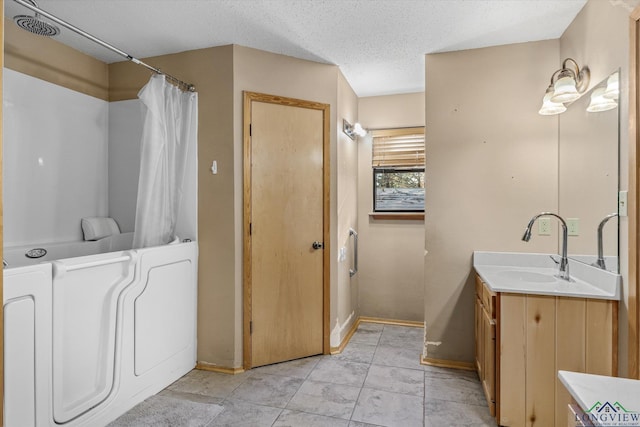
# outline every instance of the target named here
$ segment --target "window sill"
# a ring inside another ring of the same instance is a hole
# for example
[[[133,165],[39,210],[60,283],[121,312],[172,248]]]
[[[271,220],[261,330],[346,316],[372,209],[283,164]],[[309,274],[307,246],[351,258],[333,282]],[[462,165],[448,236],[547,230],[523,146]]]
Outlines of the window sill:
[[[408,212],[373,212],[368,214],[371,219],[378,220],[424,220],[425,215],[424,212],[414,212],[416,213]]]

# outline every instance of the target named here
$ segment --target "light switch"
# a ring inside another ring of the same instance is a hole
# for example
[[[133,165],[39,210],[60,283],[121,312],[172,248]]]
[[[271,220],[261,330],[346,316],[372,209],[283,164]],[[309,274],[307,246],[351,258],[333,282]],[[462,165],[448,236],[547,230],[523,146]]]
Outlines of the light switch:
[[[577,218],[567,218],[566,223],[567,223],[568,235],[571,236],[578,236],[579,234],[579,219]]]
[[[339,250],[339,256],[338,261],[341,262],[345,261],[346,259],[346,247],[341,247]]]
[[[217,161],[215,160],[212,161],[211,169],[211,173],[215,175],[216,173],[217,175]]]

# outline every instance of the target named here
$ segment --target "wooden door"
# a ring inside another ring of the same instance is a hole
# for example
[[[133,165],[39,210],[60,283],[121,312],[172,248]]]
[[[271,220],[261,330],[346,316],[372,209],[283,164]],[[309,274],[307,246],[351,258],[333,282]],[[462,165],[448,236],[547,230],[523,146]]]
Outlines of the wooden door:
[[[250,110],[250,133],[245,150],[245,191],[245,226],[248,230],[245,241],[245,296],[249,297],[245,304],[245,323],[249,322],[249,336],[245,335],[245,368],[265,365],[323,353],[325,330],[325,251],[323,247],[328,243],[325,234],[325,122],[328,118],[325,109],[311,108],[307,104],[274,97],[251,99],[248,106]]]
[[[3,340],[4,334],[0,334],[0,402],[4,402],[4,342]],[[3,213],[2,196],[2,111],[2,107],[0,104],[0,224],[2,223]],[[3,93],[2,80],[2,70],[4,66],[4,32],[0,30],[0,99]],[[4,331],[4,325],[3,304],[0,304],[0,331]],[[4,21],[4,1],[0,0],[0,20]],[[4,413],[3,405],[0,405],[0,427],[3,425]],[[3,301],[3,277],[0,277],[0,301]],[[0,242],[3,242],[3,227],[0,225]],[[0,245],[0,255],[2,255],[3,245]]]

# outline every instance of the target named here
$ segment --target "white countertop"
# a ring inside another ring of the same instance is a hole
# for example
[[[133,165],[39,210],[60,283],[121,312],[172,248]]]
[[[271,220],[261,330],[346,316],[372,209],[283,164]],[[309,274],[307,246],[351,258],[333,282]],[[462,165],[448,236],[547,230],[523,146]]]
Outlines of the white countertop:
[[[569,272],[572,280],[568,282],[557,277],[558,267],[552,259],[550,254],[512,253],[508,252],[489,252],[475,251],[473,265],[475,270],[492,291],[496,292],[519,293],[614,300],[620,300],[621,276],[599,268],[569,259]],[[554,254],[555,259],[560,258]]]
[[[640,380],[612,377],[565,371],[558,371],[558,377],[585,413],[583,416],[588,417],[589,421],[597,426],[640,426]]]

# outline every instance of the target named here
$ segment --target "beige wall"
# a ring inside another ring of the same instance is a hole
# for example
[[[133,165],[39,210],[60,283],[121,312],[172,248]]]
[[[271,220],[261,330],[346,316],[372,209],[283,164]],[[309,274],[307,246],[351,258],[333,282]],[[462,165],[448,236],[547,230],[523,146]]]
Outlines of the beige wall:
[[[425,263],[425,307],[426,341],[424,357],[472,363],[474,352],[474,286],[472,268],[472,251],[556,252],[558,237],[534,235],[530,243],[521,242],[522,232],[532,215],[542,211],[557,211],[558,150],[557,145],[558,120],[556,116],[541,116],[537,114],[551,73],[558,67],[559,40],[552,40],[438,54],[426,55],[426,174]]]
[[[359,307],[361,316],[401,320],[422,321],[424,317],[424,269],[423,265],[424,241],[424,221],[388,220],[373,220],[369,215],[373,210],[372,199],[373,189],[371,136],[358,139],[358,215],[360,262],[359,269]],[[375,129],[424,126],[425,115],[424,111],[425,99],[424,92],[416,93],[359,98],[358,117],[360,123],[367,129]]]
[[[581,65],[588,65],[591,73],[591,87],[604,79],[616,69],[620,68],[620,141],[620,185],[623,190],[628,189],[628,154],[629,150],[628,117],[629,29],[629,18],[631,7],[618,2],[616,6],[609,2],[589,0],[560,39],[560,50],[559,61],[567,57],[573,58]],[[626,376],[628,365],[628,325],[627,321],[628,271],[628,218],[620,218],[620,272],[623,277],[623,299],[619,312],[619,375]],[[564,178],[561,174],[560,179]]]
[[[246,90],[304,99],[331,104],[331,244],[331,327],[348,326],[355,318],[357,284],[349,280],[345,264],[337,261],[338,247],[345,244],[344,231],[355,225],[354,206],[344,205],[338,214],[338,171],[339,159],[343,160],[343,189],[346,195],[353,190],[355,177],[348,172],[355,162],[353,152],[347,146],[338,153],[338,142],[337,111],[349,118],[357,117],[357,101],[354,93],[335,65],[321,64],[242,47],[229,45],[149,58],[145,61],[195,85],[199,94],[198,227],[200,248],[198,322],[198,361],[225,367],[240,367],[242,363],[242,92]],[[149,71],[130,62],[118,62],[95,70],[95,60],[72,50],[70,62],[82,65],[64,70],[65,60],[56,62],[56,58],[46,59],[46,67],[33,58],[42,58],[41,51],[51,49],[48,44],[57,42],[41,38],[35,40],[45,44],[31,44],[32,35],[15,33],[7,29],[7,50],[16,54],[7,55],[7,64],[18,70],[82,92],[87,92],[111,101],[134,99],[140,89],[149,79]],[[214,176],[208,171],[213,160],[218,162],[218,173]],[[66,45],[55,46],[66,56]],[[101,88],[104,93],[96,95],[94,86]],[[339,341],[345,337],[340,329]],[[97,76],[99,82],[88,81]]]
[[[340,82],[340,73],[337,66],[317,63],[240,46],[234,46],[234,131],[236,143],[235,152],[235,164],[236,168],[235,191],[236,219],[235,223],[236,243],[236,311],[235,328],[237,357],[241,356],[242,318],[241,302],[242,282],[242,147],[242,91],[250,91],[320,102],[330,104],[330,152],[331,178],[330,182],[331,200],[330,229],[331,241],[329,246],[331,262],[330,331],[340,331],[348,319],[349,314],[355,310],[355,301],[351,301],[349,285],[344,276],[343,265],[338,265],[338,248],[344,241],[344,232],[338,232],[350,226],[352,214],[348,208],[339,215],[338,190],[338,178],[340,161],[350,156],[344,151],[338,149],[338,122],[342,123],[342,117],[337,116],[338,111],[345,114],[356,115],[357,105],[351,89],[344,81]],[[242,358],[237,358],[234,366],[239,366]],[[350,184],[343,183],[346,189]]]
[[[4,401],[4,333],[0,338],[0,400]],[[3,92],[3,82],[2,84],[4,61],[5,56],[4,47],[5,31],[0,31],[0,98],[2,98]],[[2,157],[0,154],[0,241],[3,241],[3,220],[2,185]],[[0,105],[0,153],[2,153],[2,128],[2,105]],[[4,22],[4,0],[0,0],[0,22]],[[0,326],[4,332],[4,318],[3,307],[0,307]],[[3,293],[3,278],[0,278],[0,297],[4,302]],[[0,420],[4,420],[4,404],[0,409]],[[0,256],[3,256],[3,248],[0,246]]]
[[[199,95],[198,164],[198,221],[199,259],[198,292],[198,360],[226,367],[240,367],[237,348],[242,342],[237,343],[236,329],[242,326],[236,324],[237,310],[236,273],[236,242],[234,228],[237,213],[235,209],[235,174],[234,159],[235,153],[233,77],[233,46],[223,46],[149,58],[145,61],[195,85]],[[151,76],[148,70],[129,62],[120,62],[109,65],[110,101],[133,99]],[[212,159],[218,161],[218,172],[215,176],[209,172]]]
[[[337,212],[337,145],[336,116],[338,97],[338,70],[336,66],[321,64],[235,45],[186,52],[147,59],[148,62],[196,85],[199,96],[199,179],[198,183],[199,211],[199,247],[198,361],[227,368],[242,367],[242,320],[243,236],[242,232],[243,198],[242,166],[243,152],[242,125],[243,91],[259,92],[326,103],[331,105],[331,189],[332,195],[331,234],[332,275],[331,280],[331,329],[337,324],[339,303],[336,235],[339,223]],[[128,62],[110,65],[111,100],[129,99],[133,97],[148,78],[148,72]],[[343,101],[344,109],[351,112],[357,106],[347,95]],[[208,169],[214,159],[218,164],[218,175],[212,175]]]
[[[19,28],[9,19],[4,19],[4,34],[5,66],[13,70],[89,95],[106,100],[108,96],[108,65],[52,39],[32,34]]]
[[[331,347],[338,347],[358,317],[358,298],[360,274],[350,277],[349,270],[353,267],[354,241],[349,235],[350,227],[358,232],[357,200],[358,192],[358,142],[351,139],[342,131],[342,120],[345,119],[352,124],[358,121],[358,99],[355,93],[341,72],[338,72],[336,123],[337,141],[337,154],[335,167],[337,171],[337,192],[336,201],[337,219],[336,244],[339,251],[342,247],[346,252],[346,258],[342,260],[338,259],[337,268],[337,320],[331,334]]]

